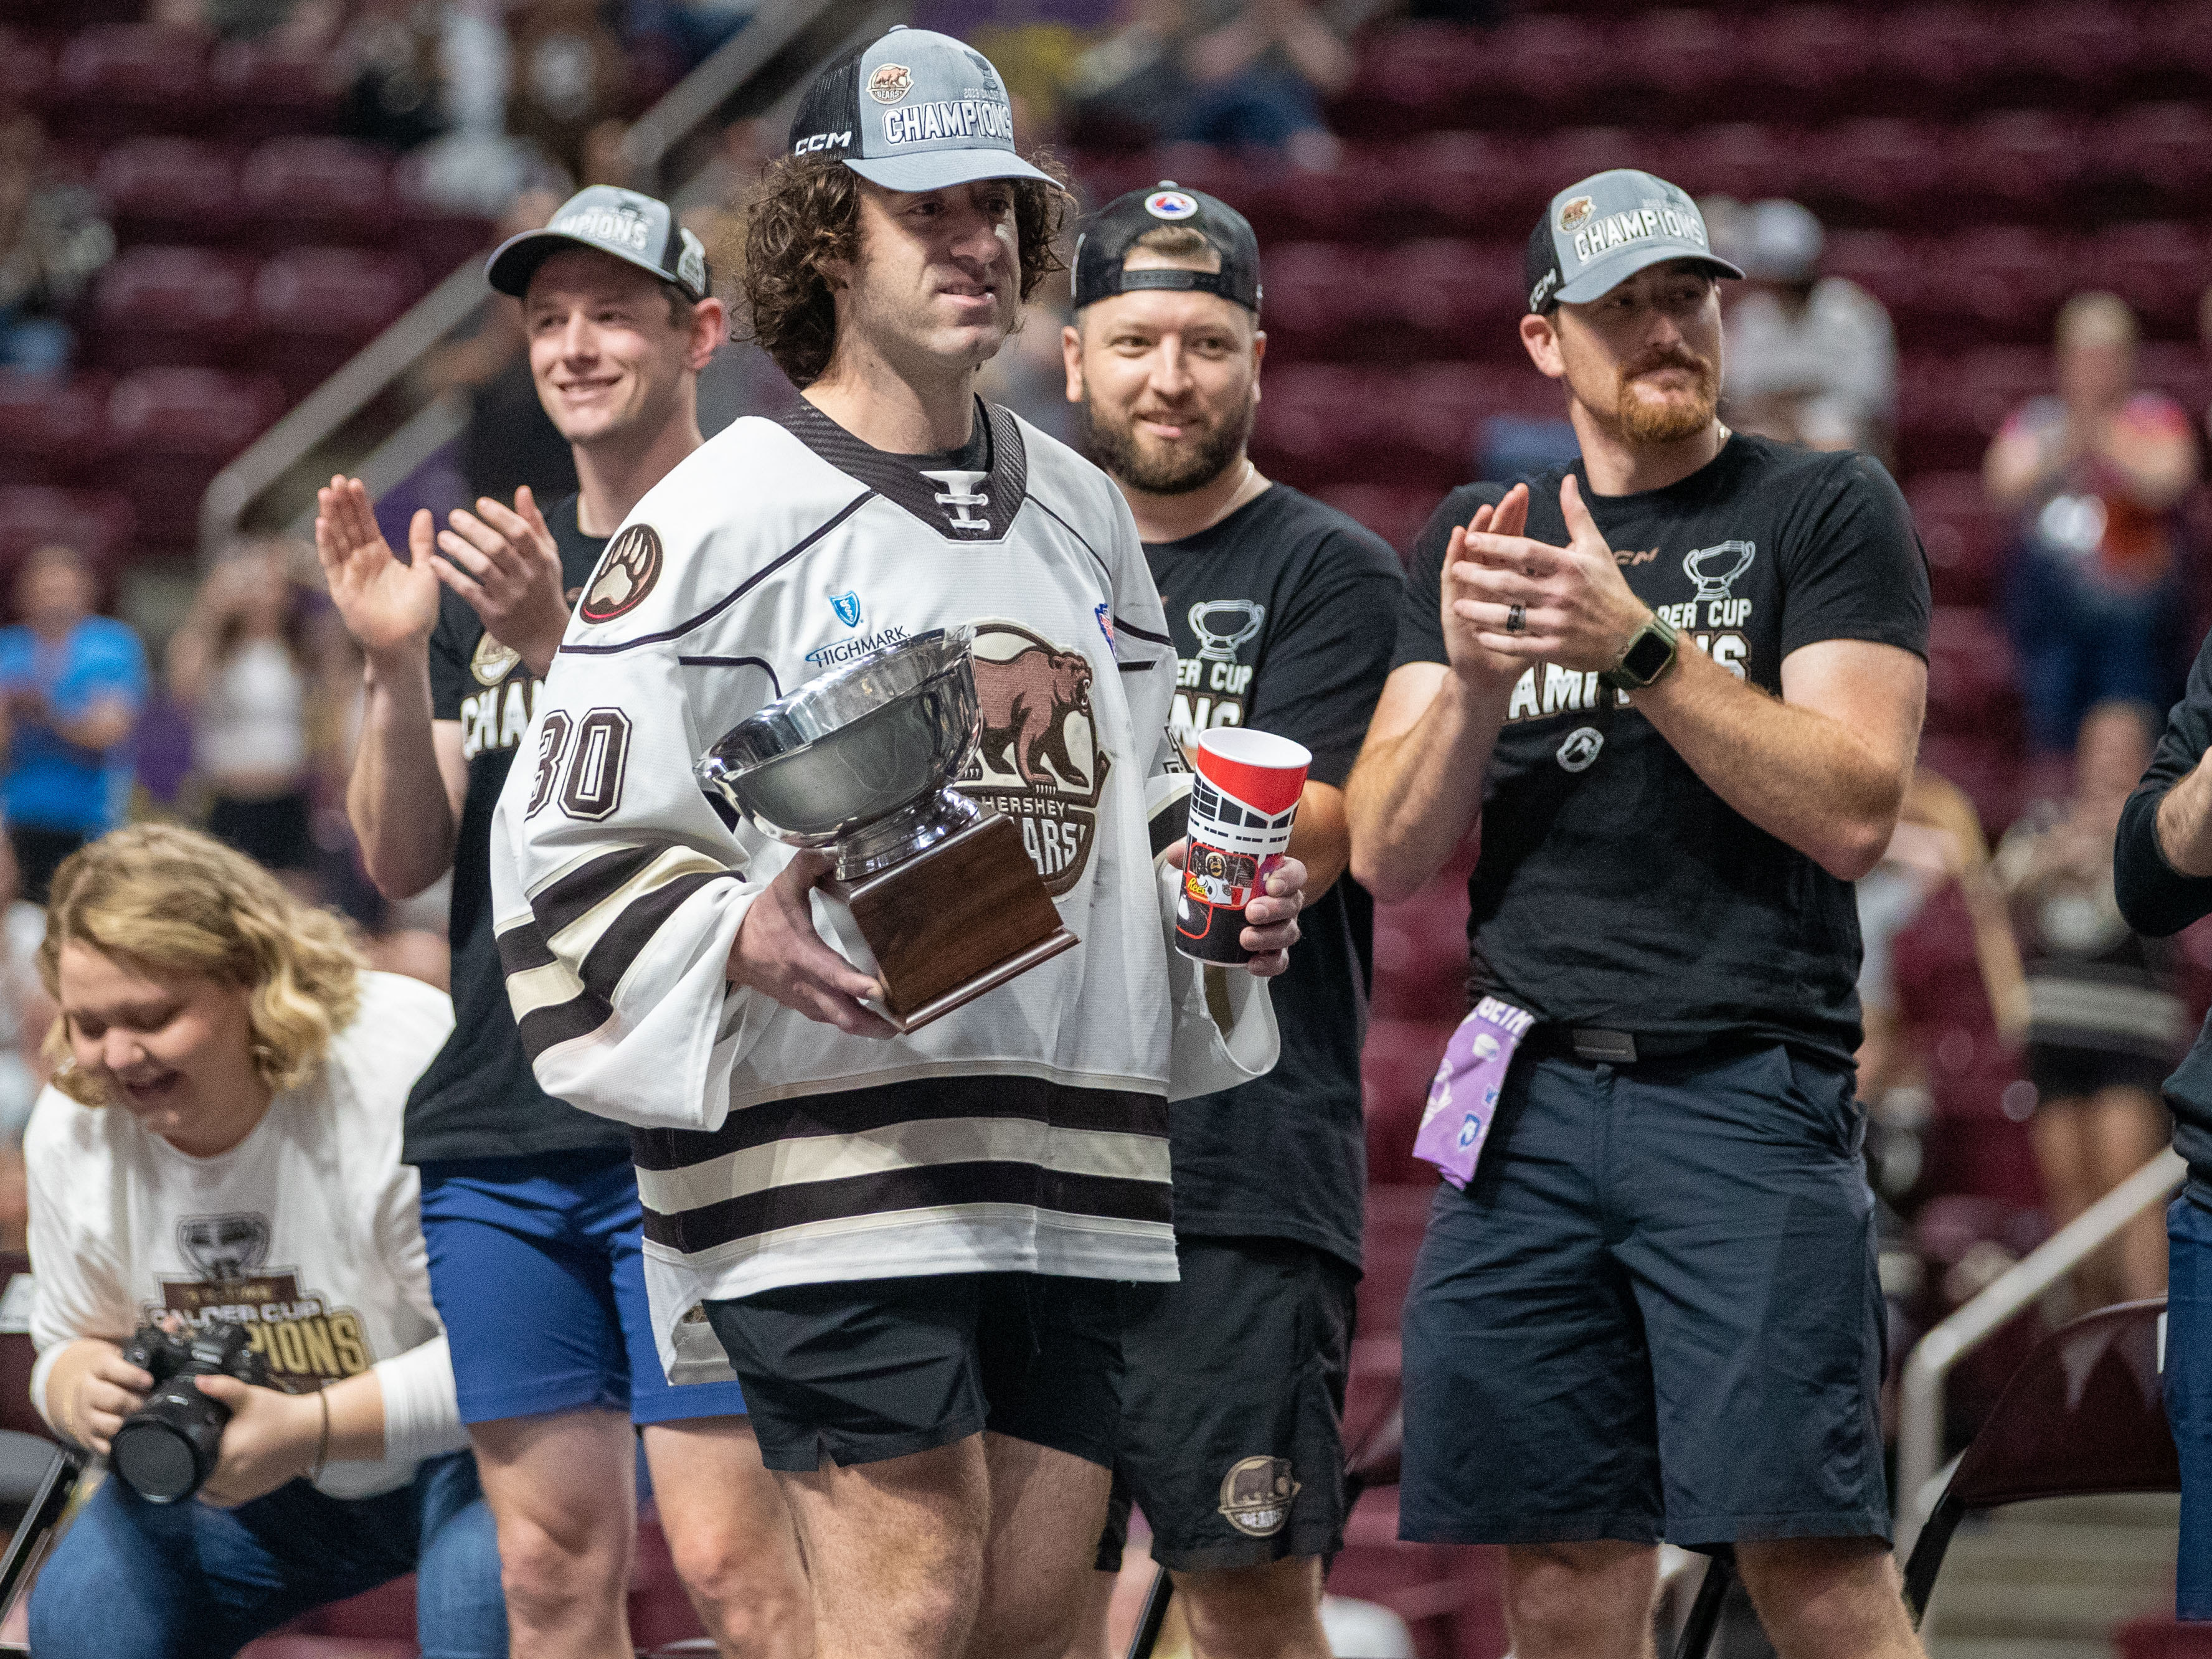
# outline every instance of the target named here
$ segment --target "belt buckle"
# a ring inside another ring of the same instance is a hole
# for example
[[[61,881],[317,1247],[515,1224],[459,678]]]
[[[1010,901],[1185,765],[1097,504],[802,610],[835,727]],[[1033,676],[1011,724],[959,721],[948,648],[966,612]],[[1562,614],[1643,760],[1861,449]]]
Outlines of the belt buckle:
[[[1569,1036],[1573,1053],[1579,1060],[1593,1064],[1632,1064],[1637,1061],[1638,1053],[1634,1036],[1631,1033],[1593,1028],[1577,1028],[1570,1030]]]

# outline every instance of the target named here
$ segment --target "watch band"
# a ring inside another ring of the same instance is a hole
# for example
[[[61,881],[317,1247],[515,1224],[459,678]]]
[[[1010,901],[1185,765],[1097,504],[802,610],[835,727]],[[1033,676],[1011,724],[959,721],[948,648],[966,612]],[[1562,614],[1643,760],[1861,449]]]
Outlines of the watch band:
[[[1651,685],[1673,665],[1679,648],[1680,634],[1668,621],[1654,613],[1630,641],[1617,662],[1598,676],[1603,683],[1617,690],[1640,690]]]

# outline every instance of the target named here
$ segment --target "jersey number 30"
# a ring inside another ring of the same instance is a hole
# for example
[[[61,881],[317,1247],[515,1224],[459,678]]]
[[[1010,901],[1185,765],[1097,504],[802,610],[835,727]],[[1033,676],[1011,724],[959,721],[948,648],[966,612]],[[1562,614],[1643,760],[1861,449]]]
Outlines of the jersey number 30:
[[[533,786],[526,816],[534,816],[557,795],[562,812],[574,819],[596,822],[608,817],[618,806],[631,730],[629,717],[617,708],[596,708],[576,720],[564,710],[549,710],[542,725]]]

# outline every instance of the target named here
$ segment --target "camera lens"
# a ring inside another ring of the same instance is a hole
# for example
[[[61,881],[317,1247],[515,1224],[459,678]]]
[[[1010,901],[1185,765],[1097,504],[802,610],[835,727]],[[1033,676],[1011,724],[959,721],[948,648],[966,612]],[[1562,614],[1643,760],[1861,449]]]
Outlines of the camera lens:
[[[215,1468],[222,1435],[231,1414],[227,1407],[198,1390],[191,1375],[160,1386],[140,1409],[125,1419],[112,1439],[110,1462],[116,1474],[145,1500],[157,1504],[174,1503],[194,1493]]]

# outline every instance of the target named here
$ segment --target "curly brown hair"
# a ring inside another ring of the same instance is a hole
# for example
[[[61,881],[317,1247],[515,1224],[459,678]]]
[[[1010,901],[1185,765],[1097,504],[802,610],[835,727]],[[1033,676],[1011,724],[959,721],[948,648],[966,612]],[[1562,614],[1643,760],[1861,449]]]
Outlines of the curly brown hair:
[[[750,327],[742,337],[757,343],[798,387],[805,388],[820,377],[831,360],[835,340],[834,281],[823,268],[830,261],[853,262],[860,253],[859,178],[842,161],[812,155],[785,157],[769,165],[744,202],[740,283]],[[1026,158],[1060,185],[1024,178],[1009,179],[1015,204],[1022,301],[1027,301],[1047,275],[1067,269],[1057,246],[1068,211],[1065,172],[1048,154],[1040,152]]]

